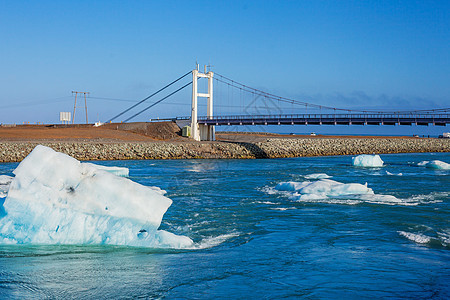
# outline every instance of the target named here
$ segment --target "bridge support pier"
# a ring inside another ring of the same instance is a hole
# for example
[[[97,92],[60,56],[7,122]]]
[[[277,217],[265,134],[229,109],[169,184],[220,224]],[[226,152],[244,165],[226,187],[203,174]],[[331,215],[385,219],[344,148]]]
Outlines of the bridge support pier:
[[[194,69],[192,72],[193,77],[192,90],[192,99],[191,122],[191,137],[198,141],[211,141],[215,140],[215,130],[214,125],[198,124],[198,98],[207,98],[207,118],[212,120],[213,116],[213,72],[206,73],[206,66],[205,69],[205,73],[200,73],[198,69]],[[208,93],[198,93],[198,78],[208,78]]]

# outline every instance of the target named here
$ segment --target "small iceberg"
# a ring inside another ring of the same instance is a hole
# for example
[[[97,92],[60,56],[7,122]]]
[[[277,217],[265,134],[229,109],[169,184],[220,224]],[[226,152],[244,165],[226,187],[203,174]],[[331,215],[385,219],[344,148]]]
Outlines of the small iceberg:
[[[324,179],[318,181],[310,182],[308,181],[300,183],[296,182],[282,182],[276,185],[275,189],[281,191],[294,191],[298,194],[305,195],[315,195],[322,198],[333,197],[337,197],[345,195],[373,194],[373,190],[367,187],[367,183],[364,185],[356,183],[352,183],[346,184],[338,182],[333,180]]]
[[[39,145],[25,158],[13,172],[15,176],[10,182],[9,190],[3,206],[4,212],[0,222],[0,242],[7,243],[26,244],[104,244],[162,248],[187,248],[193,246],[193,241],[185,236],[179,236],[163,230],[158,230],[165,212],[172,205],[172,200],[164,196],[165,191],[155,187],[147,187],[115,175],[109,171],[89,163],[83,163],[65,154],[56,152],[50,148]],[[2,182],[9,182],[8,178],[2,176]]]
[[[314,174],[309,174],[304,176],[304,178],[309,179],[327,179],[333,177],[331,176],[330,176],[325,173],[312,173]]]
[[[372,189],[367,186],[367,184],[351,183],[342,183],[337,181],[326,179],[322,179],[313,182],[309,181],[301,182],[280,182],[275,186],[274,190],[288,196],[290,200],[301,202],[316,202],[342,204],[356,204],[366,202],[366,203],[383,204],[396,205],[394,204],[415,205],[418,203],[409,203],[390,195],[385,195],[375,194]]]
[[[384,162],[382,160],[379,155],[359,155],[355,157],[352,157],[352,162],[353,166],[364,167],[382,167]]]
[[[436,160],[432,160],[434,161],[423,161],[418,163],[417,165],[420,166],[424,166],[431,169],[440,170],[450,170],[450,164],[447,163],[442,161]]]

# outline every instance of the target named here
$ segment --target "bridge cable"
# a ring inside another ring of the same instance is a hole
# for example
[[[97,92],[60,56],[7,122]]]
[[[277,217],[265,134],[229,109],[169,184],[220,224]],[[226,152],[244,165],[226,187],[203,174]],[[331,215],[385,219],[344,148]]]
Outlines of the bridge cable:
[[[171,96],[176,93],[180,91],[188,86],[192,84],[192,82],[190,82],[178,89],[168,95],[157,101],[152,104],[139,112],[130,117],[124,121],[123,121],[124,123],[132,119],[137,116],[146,111],[152,107],[163,101]]]
[[[188,72],[170,83],[165,86],[144,99],[133,105],[127,109],[123,111],[106,122],[109,123],[132,109],[141,104],[152,97],[159,93],[167,88],[180,80],[190,74],[191,74],[191,71]]]
[[[322,108],[337,111],[335,110],[351,112],[375,113],[379,114],[386,113],[394,113],[398,114],[403,113],[403,114],[408,113],[416,113],[423,112],[421,113],[442,112],[446,112],[450,110],[450,108],[432,109],[424,110],[402,111],[386,111],[364,110],[352,110],[340,108],[326,106],[314,104],[306,102],[300,101],[274,95],[264,91],[256,89],[235,81],[222,75],[216,73],[214,74],[222,79],[216,78],[216,80],[226,84],[231,87],[242,89],[246,92],[252,93],[269,98],[276,100],[293,104],[301,105],[307,107],[308,105],[311,107],[322,109]]]

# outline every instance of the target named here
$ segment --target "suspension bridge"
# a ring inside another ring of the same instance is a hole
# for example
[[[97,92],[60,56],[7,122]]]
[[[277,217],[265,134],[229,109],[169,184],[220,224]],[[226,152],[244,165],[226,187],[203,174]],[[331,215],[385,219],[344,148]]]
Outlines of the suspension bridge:
[[[197,64],[197,68],[184,74],[160,89],[116,115],[106,122],[111,122],[126,114],[172,86],[180,86],[170,93],[136,112],[121,122],[127,122],[142,114],[167,99],[190,86],[192,87],[191,116],[174,116],[171,120],[184,122],[190,124],[190,137],[196,140],[214,140],[215,126],[264,125],[424,125],[445,126],[450,123],[450,108],[444,108],[424,110],[398,111],[380,110],[368,110],[341,108],[320,105],[279,96],[246,85],[219,74],[207,70],[206,65],[203,74],[199,69]],[[240,102],[240,107],[235,105],[230,107],[238,108],[236,113],[230,114],[214,114],[214,81],[217,86],[223,85],[227,87],[228,95],[222,92],[221,96],[235,102]],[[199,98],[206,98],[206,115],[199,116]],[[199,92],[199,81],[202,77],[208,81],[203,92]],[[182,83],[188,76],[192,76],[187,83]],[[293,113],[296,109],[300,113]]]

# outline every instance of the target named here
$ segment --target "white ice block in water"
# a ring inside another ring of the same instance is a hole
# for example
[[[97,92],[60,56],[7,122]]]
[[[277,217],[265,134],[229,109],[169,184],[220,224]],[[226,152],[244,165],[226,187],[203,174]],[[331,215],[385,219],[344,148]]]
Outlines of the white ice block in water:
[[[436,160],[432,160],[434,161],[423,161],[419,163],[418,162],[418,166],[424,166],[428,168],[440,170],[450,170],[450,164],[447,163],[442,161]]]
[[[113,174],[117,176],[126,177],[130,176],[129,175],[129,169],[124,167],[111,167],[100,165],[89,163],[83,163],[92,166],[100,170],[106,171]]]
[[[40,145],[39,144],[19,165],[13,173],[16,175],[11,184],[4,206],[7,215],[0,220],[0,240],[13,241],[17,243],[50,244],[107,244],[152,247],[190,247],[194,244],[189,238],[158,230],[164,214],[173,201],[164,196],[160,189],[147,187],[127,179],[102,170],[88,163],[82,163],[71,157]]]
[[[303,194],[314,195],[321,197],[337,197],[345,195],[373,194],[372,189],[368,188],[366,183],[365,185],[354,183],[350,183],[346,184],[331,180],[327,179],[324,179],[313,182],[306,181],[304,182],[282,182],[276,185],[275,189],[282,191],[294,191],[299,194]]]
[[[364,202],[370,203],[394,205],[415,205],[418,203],[409,203],[408,201],[404,201],[390,195],[385,195],[375,194],[374,191],[365,184],[353,183],[343,183],[327,179],[322,179],[313,182],[309,181],[301,182],[280,182],[275,186],[275,190],[287,194],[291,200],[302,202],[319,202],[328,203],[351,204],[356,204]]]
[[[352,157],[352,162],[353,166],[366,167],[381,167],[383,166],[383,162],[379,155],[359,155],[355,157]]]

